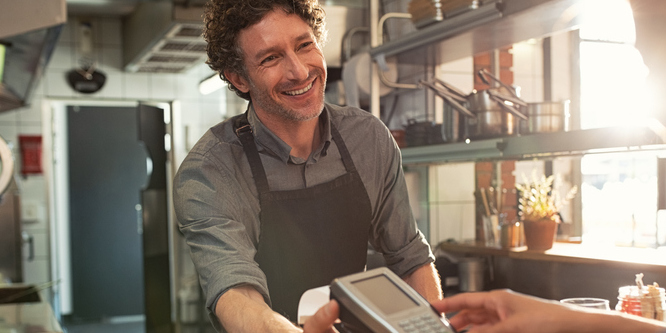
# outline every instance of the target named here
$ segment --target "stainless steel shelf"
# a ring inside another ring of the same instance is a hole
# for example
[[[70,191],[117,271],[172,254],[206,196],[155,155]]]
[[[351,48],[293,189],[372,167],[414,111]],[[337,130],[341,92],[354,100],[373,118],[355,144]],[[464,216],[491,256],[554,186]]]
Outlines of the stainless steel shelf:
[[[651,149],[666,149],[666,138],[647,127],[613,127],[563,132],[538,134],[501,138],[471,141],[467,143],[462,142],[416,147],[402,148],[403,165],[430,164],[437,164],[455,162],[508,159],[519,160],[535,158],[550,158],[560,156],[569,156],[596,153],[631,151]]]
[[[375,58],[386,57],[438,43],[441,51],[439,62],[444,63],[472,55],[504,47],[534,38],[542,38],[556,33],[574,29],[583,23],[583,18],[592,18],[601,14],[597,7],[596,12],[583,12],[592,6],[581,6],[582,0],[499,0],[484,4],[480,7],[404,35],[370,50],[370,54]]]

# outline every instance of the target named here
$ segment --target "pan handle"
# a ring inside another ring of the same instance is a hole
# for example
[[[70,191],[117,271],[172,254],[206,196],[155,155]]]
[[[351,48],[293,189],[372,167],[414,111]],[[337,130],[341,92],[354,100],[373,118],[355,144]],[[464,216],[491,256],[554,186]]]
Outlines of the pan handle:
[[[485,69],[480,69],[477,74],[484,83],[492,87],[490,83],[487,79],[488,76],[505,88],[516,98],[520,99],[520,98],[515,92],[514,88],[507,84],[503,82],[498,78]]]
[[[467,94],[466,94],[458,89],[447,83],[437,78],[434,78],[433,82],[441,85],[450,91],[454,94],[458,96],[464,101],[467,99]]]
[[[515,105],[519,105],[525,107],[527,106],[527,103],[522,100],[518,98],[515,98],[511,96],[508,96],[499,92],[494,91],[493,89],[489,89],[488,91],[487,89],[488,94],[502,100],[511,102]]]
[[[501,98],[502,97],[498,97],[495,95],[490,95],[490,98],[494,100],[503,108],[514,115],[524,120],[528,120],[528,117],[513,106],[510,106],[504,103],[506,101]]]
[[[448,103],[457,111],[463,114],[468,117],[475,119],[477,118],[476,115],[467,109],[458,102],[454,96],[450,96],[448,92],[442,90],[433,84],[427,81],[420,81],[420,85],[421,84],[433,90],[436,94],[442,98]]]

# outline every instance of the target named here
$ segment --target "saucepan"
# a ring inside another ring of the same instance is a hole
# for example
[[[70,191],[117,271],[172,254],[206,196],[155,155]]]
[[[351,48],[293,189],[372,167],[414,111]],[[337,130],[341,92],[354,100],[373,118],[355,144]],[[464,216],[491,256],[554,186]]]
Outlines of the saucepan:
[[[523,108],[529,119],[520,121],[520,134],[526,134],[556,132],[564,131],[568,129],[569,113],[569,100],[554,102],[528,103],[527,107]]]
[[[500,84],[500,87],[486,89],[477,91],[475,90],[467,97],[469,108],[477,117],[476,119],[467,119],[467,130],[470,138],[486,138],[511,135],[517,134],[519,127],[519,119],[527,120],[527,116],[519,109],[528,105],[521,100],[512,87],[502,82],[497,78],[485,70],[481,69],[477,74],[486,84],[491,85],[487,78],[489,77]]]

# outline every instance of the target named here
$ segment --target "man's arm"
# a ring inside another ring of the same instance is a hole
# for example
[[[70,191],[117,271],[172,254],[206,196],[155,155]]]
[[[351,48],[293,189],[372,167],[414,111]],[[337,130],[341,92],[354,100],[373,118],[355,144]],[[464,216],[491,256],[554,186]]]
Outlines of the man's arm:
[[[408,283],[411,287],[421,294],[427,301],[431,302],[442,299],[441,282],[437,271],[433,263],[429,263],[420,267],[409,275],[403,278],[404,281]]]
[[[229,332],[300,332],[302,331],[284,317],[273,311],[265,302],[261,294],[250,286],[240,286],[229,290],[220,297],[215,308],[215,313],[222,326]]]

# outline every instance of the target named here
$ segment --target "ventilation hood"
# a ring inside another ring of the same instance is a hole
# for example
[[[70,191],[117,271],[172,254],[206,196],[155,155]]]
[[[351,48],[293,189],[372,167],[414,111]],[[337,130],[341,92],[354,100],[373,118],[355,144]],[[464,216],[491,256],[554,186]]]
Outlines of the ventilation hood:
[[[0,13],[0,112],[6,111],[21,107],[27,104],[49,61],[67,17],[65,0],[24,0],[20,1],[3,1]]]
[[[196,65],[204,63],[206,59],[206,43],[202,37],[203,27],[203,15],[204,11],[202,6],[182,5],[168,1],[140,2],[133,13],[125,18],[123,25],[123,47],[124,69],[128,72],[171,73],[181,73]]]

